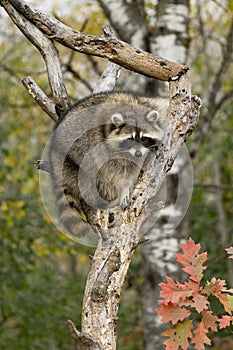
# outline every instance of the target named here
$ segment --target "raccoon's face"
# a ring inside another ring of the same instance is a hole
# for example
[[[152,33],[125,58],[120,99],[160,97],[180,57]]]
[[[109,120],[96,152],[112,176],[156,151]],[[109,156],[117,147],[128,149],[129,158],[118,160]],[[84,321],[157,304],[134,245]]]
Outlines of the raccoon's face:
[[[138,123],[133,123],[136,125],[131,125],[127,124],[127,120],[122,114],[118,113],[112,115],[111,117],[113,129],[108,138],[111,142],[115,150],[121,152],[126,152],[130,154],[134,157],[142,157],[146,155],[150,149],[152,151],[156,150],[158,144],[161,140],[164,133],[158,122],[159,116],[158,112],[154,110],[147,112],[144,122],[144,125],[138,125]]]

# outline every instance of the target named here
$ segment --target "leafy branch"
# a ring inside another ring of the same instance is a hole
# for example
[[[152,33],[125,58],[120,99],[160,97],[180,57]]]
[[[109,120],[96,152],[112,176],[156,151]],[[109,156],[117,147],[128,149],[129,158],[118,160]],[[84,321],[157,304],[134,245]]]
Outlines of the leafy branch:
[[[233,289],[226,289],[226,284],[225,280],[217,279],[213,277],[210,281],[203,283],[204,272],[207,268],[204,264],[207,260],[207,252],[200,253],[201,245],[196,243],[190,238],[187,243],[180,245],[184,254],[176,254],[176,260],[185,267],[182,269],[189,275],[189,279],[184,283],[175,282],[172,278],[166,276],[166,283],[160,283],[161,291],[160,295],[161,299],[160,306],[157,310],[158,314],[162,317],[162,322],[171,322],[174,327],[168,329],[162,334],[170,338],[165,340],[166,350],[176,350],[180,349],[187,350],[190,344],[194,344],[194,350],[205,350],[205,344],[210,345],[211,341],[208,335],[211,331],[216,332],[233,324]],[[227,314],[221,316],[215,315],[211,307],[211,297],[217,298]],[[233,247],[225,249],[230,256],[228,258],[233,258]]]

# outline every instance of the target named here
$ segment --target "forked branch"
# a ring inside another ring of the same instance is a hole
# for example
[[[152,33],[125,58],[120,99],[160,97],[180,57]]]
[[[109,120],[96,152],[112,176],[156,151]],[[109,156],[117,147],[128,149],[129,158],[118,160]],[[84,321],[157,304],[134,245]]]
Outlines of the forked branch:
[[[30,80],[23,82],[28,85],[28,89],[44,111],[56,121],[56,113],[65,110],[69,104],[69,100],[63,80],[57,51],[54,45],[54,40],[76,51],[105,58],[124,67],[147,76],[170,82],[170,105],[169,116],[165,130],[165,136],[153,161],[134,190],[132,202],[126,211],[116,210],[114,214],[114,228],[111,224],[107,212],[103,214],[102,221],[105,225],[106,233],[106,239],[100,239],[93,258],[90,272],[88,276],[83,303],[82,320],[82,332],[77,331],[72,322],[68,321],[67,325],[73,339],[78,348],[82,350],[114,350],[116,346],[116,327],[118,310],[122,286],[134,251],[142,239],[140,229],[143,223],[151,215],[147,202],[156,195],[182,144],[192,132],[198,121],[199,109],[199,100],[191,100],[191,87],[186,73],[188,67],[168,61],[132,47],[116,38],[105,27],[103,36],[98,37],[81,33],[65,25],[56,19],[31,8],[25,1],[13,0],[0,0],[0,2],[14,22],[24,34],[40,52],[46,64],[52,94],[55,104]],[[110,89],[116,76],[117,69],[110,69],[113,74],[113,80],[110,79]],[[46,163],[38,163],[40,168],[46,171]],[[106,82],[101,89],[105,92]],[[96,223],[100,217],[95,217]],[[105,79],[103,75],[101,83]]]
[[[37,10],[31,8],[25,1],[17,0],[1,0],[0,3],[6,9],[10,16],[12,16],[8,8],[13,7],[18,11],[18,14],[31,23],[49,38],[54,40],[71,49],[79,52],[104,58],[109,60],[126,68],[144,75],[150,77],[166,81],[177,78],[185,73],[189,68],[186,66],[174,63],[131,46],[113,36],[109,31],[104,30],[104,34],[100,37],[92,35],[84,34],[65,25],[58,20]],[[32,38],[28,39],[35,45]]]

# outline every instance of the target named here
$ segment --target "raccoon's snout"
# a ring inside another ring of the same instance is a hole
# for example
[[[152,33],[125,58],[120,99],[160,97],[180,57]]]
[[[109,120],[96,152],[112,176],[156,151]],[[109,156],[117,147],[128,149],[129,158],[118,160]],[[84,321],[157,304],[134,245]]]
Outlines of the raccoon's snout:
[[[134,154],[136,158],[137,157],[141,157],[142,156],[142,152],[140,150],[136,150]]]

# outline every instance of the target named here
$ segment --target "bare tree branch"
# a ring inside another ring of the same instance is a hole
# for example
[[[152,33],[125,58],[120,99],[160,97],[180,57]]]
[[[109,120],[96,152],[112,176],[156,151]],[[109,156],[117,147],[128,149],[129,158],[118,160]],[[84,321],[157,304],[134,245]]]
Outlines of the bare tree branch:
[[[105,58],[126,68],[150,77],[166,81],[177,78],[188,71],[189,67],[171,62],[138,49],[134,48],[120,40],[110,35],[103,35],[99,37],[82,33],[66,26],[54,18],[39,11],[33,9],[23,1],[15,0],[0,0],[0,4],[5,8],[9,8],[11,3],[15,8],[41,31],[52,39],[76,51],[100,57]],[[30,39],[34,45],[32,38]]]
[[[82,350],[112,350],[116,348],[116,329],[117,317],[122,286],[134,251],[137,247],[141,240],[141,226],[150,215],[149,200],[156,195],[181,146],[192,132],[198,121],[200,100],[191,98],[191,88],[187,74],[188,67],[170,62],[136,49],[115,38],[105,29],[105,34],[100,37],[82,34],[66,26],[54,18],[32,9],[23,1],[13,0],[0,0],[0,4],[5,8],[10,16],[34,45],[39,49],[42,55],[51,55],[51,59],[46,56],[47,67],[50,84],[54,84],[64,92],[61,76],[55,75],[59,82],[54,80],[54,76],[50,77],[53,61],[58,61],[58,57],[53,45],[48,44],[48,39],[44,34],[66,46],[77,51],[106,58],[123,66],[148,76],[170,81],[170,102],[169,117],[164,129],[165,135],[154,158],[147,168],[133,192],[130,206],[124,211],[116,208],[111,214],[106,210],[100,213],[93,209],[91,220],[96,224],[101,223],[101,229],[104,233],[102,239],[99,240],[88,277],[83,303],[82,318],[82,332],[77,331],[72,322],[68,321],[67,325],[78,348]],[[117,70],[115,66],[110,81],[110,87],[116,81]],[[47,164],[39,161],[36,165],[47,171]],[[39,90],[36,97],[40,102],[44,100]],[[46,102],[45,105],[49,112],[54,109]],[[62,99],[64,95],[53,91]],[[20,11],[20,16],[15,10]]]
[[[72,64],[70,59],[68,62],[63,64],[64,72],[70,72],[74,78],[78,80],[79,80],[91,93],[93,89],[88,80],[83,78],[80,74],[79,72],[74,69],[73,70]]]
[[[221,64],[219,69],[215,77],[214,83],[213,83],[208,97],[209,113],[209,118],[212,118],[213,114],[217,113],[216,112],[217,97],[222,84],[222,81],[224,76],[228,70],[231,63],[232,63],[233,47],[233,19],[232,19],[230,28],[228,34],[227,38],[226,47],[224,48],[224,52]]]
[[[47,96],[36,83],[32,78],[28,77],[27,77],[22,80],[23,84],[28,91],[39,105],[42,109],[44,111],[56,122],[57,122],[58,118],[55,105],[52,102]]]
[[[98,81],[94,90],[93,93],[103,92],[105,91],[109,91],[113,90],[116,84],[116,81],[120,72],[120,66],[117,66],[116,64],[109,62],[105,70]]]
[[[191,156],[195,157],[203,141],[209,134],[212,126],[212,122],[218,111],[226,101],[233,97],[233,89],[231,89],[227,92],[223,93],[220,93],[222,88],[222,84],[225,75],[229,69],[231,62],[232,64],[233,50],[233,20],[232,18],[230,28],[227,36],[226,45],[220,66],[210,90],[207,101],[207,105],[206,112],[202,117],[203,121],[201,130],[197,134],[193,143],[193,145],[190,151]]]
[[[10,3],[9,1],[1,1],[0,3],[4,8],[10,17],[16,25],[22,32],[33,44],[40,52],[44,60],[47,69],[49,82],[53,97],[55,101],[56,106],[58,110],[64,110],[68,107],[69,103],[68,95],[63,81],[58,52],[53,43],[50,39],[49,39],[27,19],[24,16],[20,15]]]
[[[91,349],[100,350],[104,350],[100,343],[96,340],[95,339],[93,336],[91,337],[87,334],[81,334],[76,328],[74,324],[71,320],[68,320],[66,324],[67,328],[68,329],[75,344],[78,348],[80,350],[93,350]]]
[[[228,191],[233,190],[233,185],[228,185],[212,183],[207,183],[197,182],[197,181],[193,184],[197,187],[202,187],[208,189],[208,188],[212,190],[221,191]]]
[[[221,96],[221,97],[216,104],[216,111],[218,111],[223,105],[225,103],[230,100],[233,96],[233,88],[231,89]]]

